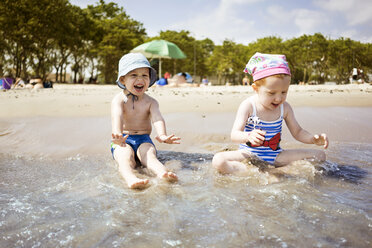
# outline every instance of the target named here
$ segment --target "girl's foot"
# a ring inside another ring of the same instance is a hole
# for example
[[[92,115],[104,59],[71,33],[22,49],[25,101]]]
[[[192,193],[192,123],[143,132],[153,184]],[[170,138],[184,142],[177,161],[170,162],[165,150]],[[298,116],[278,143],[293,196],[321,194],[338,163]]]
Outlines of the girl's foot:
[[[166,172],[160,177],[168,181],[169,182],[173,182],[178,181],[178,178],[176,174],[172,172]]]

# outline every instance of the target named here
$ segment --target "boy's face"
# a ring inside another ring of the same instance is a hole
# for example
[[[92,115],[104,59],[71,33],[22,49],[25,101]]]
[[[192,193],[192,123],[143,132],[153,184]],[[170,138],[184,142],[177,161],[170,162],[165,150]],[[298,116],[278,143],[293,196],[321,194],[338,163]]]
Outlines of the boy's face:
[[[131,71],[127,74],[124,76],[120,77],[120,82],[126,87],[128,91],[135,95],[141,95],[145,93],[145,92],[148,88],[150,83],[150,79],[149,68],[144,67],[146,68],[139,68]]]
[[[265,83],[259,87],[255,84],[251,85],[258,95],[259,102],[261,103],[263,107],[268,109],[273,110],[278,107],[285,102],[287,95],[290,83],[291,76],[286,76],[282,78],[270,76],[270,77],[265,78]]]

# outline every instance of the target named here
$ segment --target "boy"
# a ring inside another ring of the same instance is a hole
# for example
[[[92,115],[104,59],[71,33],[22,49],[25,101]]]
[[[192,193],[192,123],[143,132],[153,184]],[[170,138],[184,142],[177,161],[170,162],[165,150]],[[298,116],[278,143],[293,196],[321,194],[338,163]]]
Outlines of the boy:
[[[179,144],[180,138],[171,135],[167,136],[164,120],[160,112],[158,102],[153,98],[147,95],[145,91],[156,82],[156,72],[150,65],[145,56],[139,53],[130,53],[123,56],[119,62],[119,71],[117,81],[118,86],[124,90],[113,98],[111,106],[112,130],[112,134],[111,151],[115,160],[118,161],[119,171],[130,188],[143,188],[148,186],[149,180],[138,178],[133,171],[138,161],[143,165],[148,167],[152,171],[160,178],[164,178],[168,181],[177,181],[177,177],[175,173],[167,171],[164,165],[157,159],[155,147],[150,137],[152,129],[151,122],[156,130],[158,135],[156,138],[160,143]]]

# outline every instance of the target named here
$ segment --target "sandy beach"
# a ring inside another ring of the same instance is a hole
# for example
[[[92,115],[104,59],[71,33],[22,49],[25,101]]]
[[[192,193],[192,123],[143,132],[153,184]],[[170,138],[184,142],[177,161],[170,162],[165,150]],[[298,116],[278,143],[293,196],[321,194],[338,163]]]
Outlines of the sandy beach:
[[[107,151],[107,143],[111,137],[110,108],[111,100],[120,90],[116,85],[74,85],[58,84],[52,89],[45,89],[37,91],[32,91],[23,89],[0,92],[0,103],[3,107],[0,113],[0,142],[4,141],[3,152],[17,152],[21,154],[49,156],[67,156],[80,153],[109,155]],[[181,145],[171,146],[164,144],[157,144],[157,149],[176,151],[187,151],[192,153],[207,152],[214,153],[227,147],[234,149],[235,145],[230,142],[230,132],[239,104],[246,98],[254,94],[251,87],[243,86],[223,86],[176,88],[158,87],[150,87],[147,93],[157,99],[166,122],[168,133],[178,135],[182,140]],[[295,85],[291,86],[287,100],[293,106],[297,119],[305,129],[315,132],[326,132],[333,142],[353,141],[362,142],[372,142],[372,115],[369,114],[372,106],[372,86],[366,85],[339,85],[303,86]],[[285,126],[283,130],[286,141],[296,144]],[[152,138],[157,134],[153,131]]]
[[[121,90],[116,85],[78,85],[56,84],[53,89],[45,89],[37,91],[31,91],[22,89],[12,90],[0,93],[0,103],[3,107],[0,113],[0,117],[9,118],[14,117],[49,116],[69,117],[76,116],[109,116],[111,99]],[[149,88],[148,94],[154,97],[159,101],[162,113],[191,112],[235,112],[241,101],[253,94],[252,88],[248,86],[221,86],[178,88],[158,87]],[[305,106],[322,107],[337,106],[360,107],[372,106],[372,86],[368,84],[360,85],[350,85],[291,85],[287,100],[294,107]]]

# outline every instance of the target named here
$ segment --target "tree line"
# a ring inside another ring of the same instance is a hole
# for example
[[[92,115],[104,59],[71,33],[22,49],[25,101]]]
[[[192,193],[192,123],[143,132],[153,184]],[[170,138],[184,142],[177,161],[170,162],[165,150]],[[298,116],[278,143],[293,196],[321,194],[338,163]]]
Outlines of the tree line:
[[[339,84],[346,83],[353,68],[356,67],[363,70],[365,75],[372,73],[372,48],[371,43],[363,43],[346,38],[330,39],[318,33],[285,40],[279,37],[273,36],[261,38],[248,44],[239,44],[231,40],[226,39],[221,45],[217,45],[210,39],[199,40],[192,36],[188,30],[176,31],[169,30],[161,31],[157,37],[149,37],[142,23],[131,18],[123,8],[114,3],[101,0],[94,5],[89,5],[84,9],[73,5],[67,0],[1,0],[0,5],[0,43],[0,75],[10,74],[14,77],[28,77],[38,75],[45,79],[51,72],[56,73],[56,82],[65,82],[67,69],[71,71],[73,83],[89,80],[83,77],[88,74],[88,79],[102,83],[114,83],[117,75],[117,65],[121,56],[140,44],[155,39],[164,39],[177,44],[188,58],[181,60],[162,60],[162,71],[168,71],[174,74],[178,72],[187,72],[200,78],[204,76],[215,76],[219,85],[227,82],[238,84],[244,76],[243,69],[250,57],[256,52],[285,54],[290,65],[292,74],[292,83],[307,82],[323,83],[329,81],[333,81]],[[158,60],[151,60],[152,65],[157,69]]]

